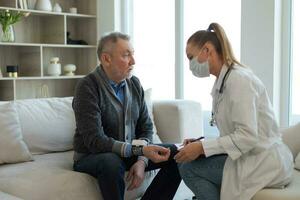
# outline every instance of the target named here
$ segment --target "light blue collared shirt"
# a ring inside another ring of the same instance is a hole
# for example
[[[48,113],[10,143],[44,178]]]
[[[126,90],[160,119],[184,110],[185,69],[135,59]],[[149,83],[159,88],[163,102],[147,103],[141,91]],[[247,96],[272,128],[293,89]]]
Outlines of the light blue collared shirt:
[[[119,83],[117,83],[113,82],[115,81],[109,80],[109,82],[111,86],[115,92],[116,95],[123,105],[124,105],[125,101],[124,92],[125,84],[125,80],[123,80],[123,81]]]

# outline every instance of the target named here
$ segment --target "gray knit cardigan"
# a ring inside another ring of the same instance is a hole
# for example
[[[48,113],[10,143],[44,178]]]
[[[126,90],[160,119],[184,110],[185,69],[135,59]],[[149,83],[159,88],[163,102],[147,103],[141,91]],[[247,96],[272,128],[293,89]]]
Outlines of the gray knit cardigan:
[[[129,143],[134,139],[140,139],[145,138],[152,141],[153,127],[144,99],[144,91],[137,77],[133,76],[129,79],[126,79],[125,89],[124,93],[125,99],[124,106],[120,101],[115,94],[113,89],[108,82],[108,79],[101,65],[92,72],[80,80],[77,84],[72,106],[75,114],[76,126],[73,145],[74,145],[74,151],[81,154],[109,152],[114,152],[123,157],[125,144]]]

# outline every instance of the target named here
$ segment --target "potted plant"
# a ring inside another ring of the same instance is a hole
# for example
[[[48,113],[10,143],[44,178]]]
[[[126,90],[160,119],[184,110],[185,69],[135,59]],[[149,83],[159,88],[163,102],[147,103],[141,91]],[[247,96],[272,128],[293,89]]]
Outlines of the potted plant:
[[[14,32],[13,27],[12,25],[19,21],[20,21],[23,16],[27,17],[29,14],[30,13],[25,13],[7,10],[1,10],[0,13],[0,23],[2,28],[2,32],[1,41],[4,42],[14,42],[15,40]]]

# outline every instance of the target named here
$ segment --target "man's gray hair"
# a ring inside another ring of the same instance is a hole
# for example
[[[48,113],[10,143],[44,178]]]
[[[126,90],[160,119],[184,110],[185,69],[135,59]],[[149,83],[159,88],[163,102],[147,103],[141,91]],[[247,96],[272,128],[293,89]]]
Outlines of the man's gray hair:
[[[129,41],[130,40],[130,36],[126,34],[124,34],[120,32],[111,32],[107,34],[103,35],[99,41],[98,47],[97,50],[97,54],[100,60],[102,53],[106,53],[112,50],[113,45],[119,40],[117,39],[121,39]]]

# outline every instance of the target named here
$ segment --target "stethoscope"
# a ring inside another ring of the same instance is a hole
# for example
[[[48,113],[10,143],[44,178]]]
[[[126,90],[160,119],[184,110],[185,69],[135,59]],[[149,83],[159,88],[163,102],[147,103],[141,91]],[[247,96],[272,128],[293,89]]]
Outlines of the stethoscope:
[[[211,126],[215,126],[216,125],[216,121],[215,116],[218,110],[219,105],[220,103],[219,98],[220,100],[220,95],[222,95],[224,90],[224,85],[231,71],[232,67],[230,66],[227,70],[222,80],[222,81],[219,92],[218,100],[216,100],[217,102],[214,107],[212,111],[211,116],[210,124]]]

